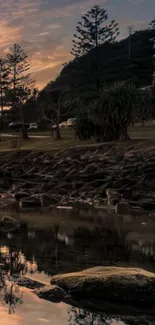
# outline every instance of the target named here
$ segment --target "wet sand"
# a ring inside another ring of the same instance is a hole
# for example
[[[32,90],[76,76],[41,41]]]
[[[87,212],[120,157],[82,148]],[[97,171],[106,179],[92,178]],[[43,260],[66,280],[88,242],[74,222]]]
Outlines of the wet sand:
[[[24,301],[23,305],[17,305],[16,309],[15,314],[8,314],[8,310],[0,304],[0,325],[47,325],[67,325],[71,324],[70,316],[67,312],[72,309],[69,305],[62,303],[55,304],[41,299],[34,295],[32,291],[26,288],[23,288]],[[106,324],[113,325],[128,325],[128,320],[127,322],[115,317],[108,317]],[[94,324],[97,325],[101,324],[105,324],[105,322],[99,321],[95,321]],[[133,320],[133,324],[142,325],[141,321],[135,320],[135,324]],[[76,323],[75,319],[72,324],[77,325],[79,324],[79,319]],[[148,321],[144,324],[151,325],[155,324]],[[85,321],[87,322],[84,324],[90,324],[86,316]]]
[[[29,290],[24,288],[23,291],[24,297],[24,301],[23,305],[17,305],[16,311],[15,314],[8,314],[6,308],[1,305],[0,306],[0,324],[3,325],[41,325],[45,324],[62,325],[68,325],[68,316],[67,311],[69,307],[69,306],[62,303],[57,304],[53,304],[50,302],[43,300],[42,300],[37,297]]]

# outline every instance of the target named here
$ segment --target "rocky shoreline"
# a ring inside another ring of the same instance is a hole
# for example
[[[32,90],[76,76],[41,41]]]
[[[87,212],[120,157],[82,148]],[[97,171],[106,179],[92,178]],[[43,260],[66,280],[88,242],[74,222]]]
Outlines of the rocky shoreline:
[[[133,209],[151,210],[155,210],[155,147],[153,141],[145,144],[141,141],[134,143],[130,142],[126,143],[119,143],[88,147],[80,147],[44,153],[35,151],[22,151],[6,152],[0,153],[0,208],[6,207],[19,206],[22,208],[32,208],[49,207],[60,205],[70,205],[82,202],[96,206],[107,205],[115,210],[119,214],[129,214]]]

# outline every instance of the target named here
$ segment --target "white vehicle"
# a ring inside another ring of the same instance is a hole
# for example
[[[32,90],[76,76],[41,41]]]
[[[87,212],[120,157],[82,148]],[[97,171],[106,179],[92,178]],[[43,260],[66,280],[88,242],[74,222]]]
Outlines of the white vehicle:
[[[67,121],[67,126],[70,127],[70,126],[74,126],[76,122],[76,118],[69,118]]]
[[[61,128],[67,127],[67,122],[65,120],[63,123],[62,121],[59,125],[60,129]]]
[[[35,123],[30,123],[29,128],[30,129],[38,129],[38,125]]]

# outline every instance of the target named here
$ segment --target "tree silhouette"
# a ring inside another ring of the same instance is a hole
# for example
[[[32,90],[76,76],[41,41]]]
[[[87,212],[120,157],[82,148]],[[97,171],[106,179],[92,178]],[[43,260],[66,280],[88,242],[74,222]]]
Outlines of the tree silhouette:
[[[0,124],[0,131],[2,131],[3,127],[3,110],[7,103],[6,96],[6,90],[8,89],[9,85],[9,75],[10,71],[9,67],[7,63],[7,60],[3,58],[0,58],[0,105],[1,109]]]
[[[77,34],[74,34],[73,46],[71,54],[76,57],[78,57],[90,51],[91,49],[101,47],[104,43],[109,42],[114,42],[116,38],[119,34],[119,30],[118,23],[115,22],[115,20],[112,20],[109,25],[103,25],[104,23],[108,18],[108,14],[106,10],[98,5],[94,5],[83,17],[82,15],[82,21],[77,24],[76,30]]]
[[[24,51],[19,45],[15,44],[14,45],[14,46],[10,48],[10,52],[7,55],[7,62],[10,69],[9,79],[10,83],[10,87],[7,93],[8,100],[13,108],[19,107],[20,109],[20,120],[23,124],[22,123],[22,128],[23,138],[28,138],[27,130],[24,124],[24,120],[23,116],[22,111],[23,106],[27,99],[31,96],[34,86],[35,81],[30,71],[31,67],[31,65],[27,55]]]
[[[155,29],[155,14],[154,17],[152,21],[151,21],[149,25],[149,29]]]

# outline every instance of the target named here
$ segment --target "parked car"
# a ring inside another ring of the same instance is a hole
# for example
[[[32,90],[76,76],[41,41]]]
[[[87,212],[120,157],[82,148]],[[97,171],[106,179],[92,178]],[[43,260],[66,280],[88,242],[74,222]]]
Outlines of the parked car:
[[[76,118],[69,118],[67,121],[67,126],[69,127],[74,126],[76,122]]]
[[[30,130],[34,129],[34,130],[38,129],[38,125],[35,123],[30,123],[29,128]]]
[[[17,129],[16,130],[21,128],[23,124],[23,122],[12,122],[9,124],[9,128],[13,129]],[[27,128],[29,128],[29,123],[24,123],[24,126]]]
[[[63,128],[67,127],[67,122],[65,120],[63,123],[62,121],[59,125],[60,128]]]

